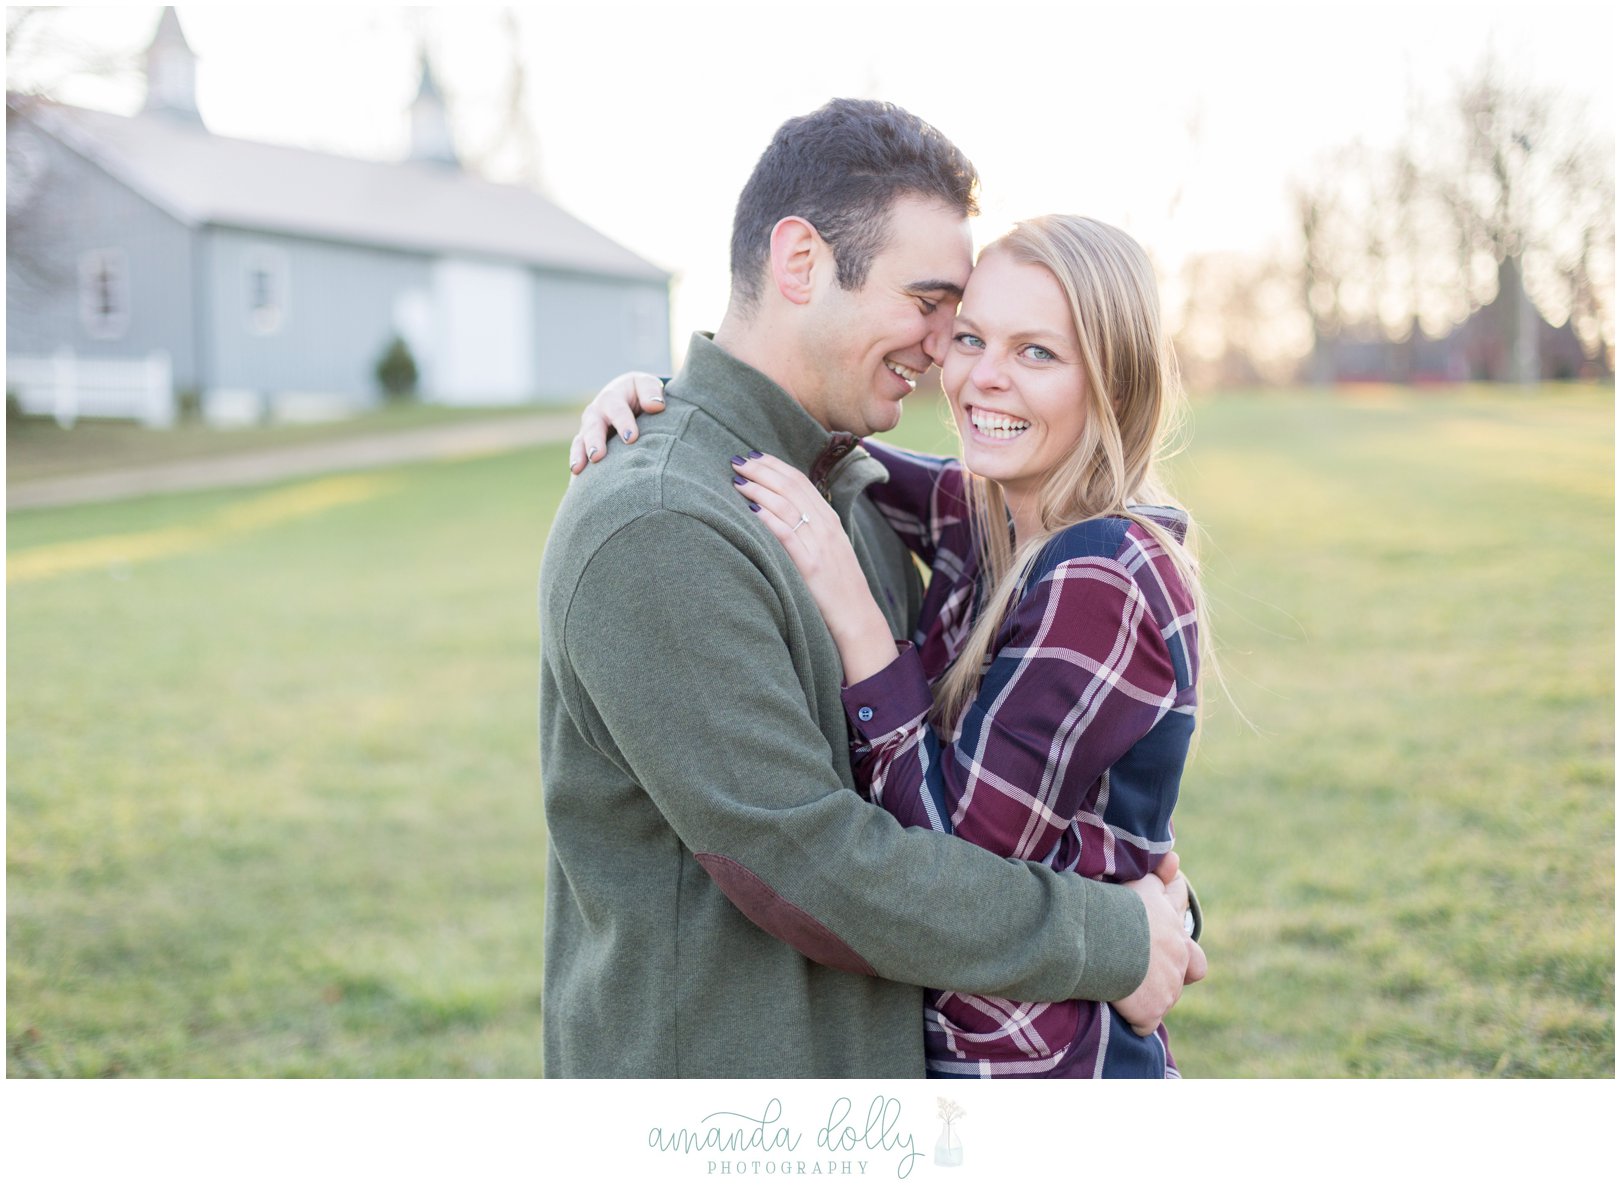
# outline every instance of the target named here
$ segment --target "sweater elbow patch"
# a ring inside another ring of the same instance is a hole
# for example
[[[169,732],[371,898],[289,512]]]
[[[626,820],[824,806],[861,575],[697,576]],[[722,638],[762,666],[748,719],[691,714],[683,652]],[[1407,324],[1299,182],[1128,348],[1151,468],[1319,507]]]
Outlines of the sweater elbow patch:
[[[804,910],[783,898],[763,880],[745,866],[725,856],[711,853],[697,853],[695,857],[723,893],[750,921],[818,963],[840,970],[876,977],[876,970],[830,929]]]

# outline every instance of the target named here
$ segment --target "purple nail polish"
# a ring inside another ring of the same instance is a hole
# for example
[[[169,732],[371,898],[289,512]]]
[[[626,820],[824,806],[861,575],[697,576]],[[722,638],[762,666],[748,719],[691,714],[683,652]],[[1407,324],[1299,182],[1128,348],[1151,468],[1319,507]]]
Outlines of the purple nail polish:
[[[752,459],[758,459],[763,457],[762,453],[756,450],[750,450],[748,457]]]
[[[734,476],[732,481],[735,485],[740,487],[745,485],[749,481],[741,476]]]
[[[745,465],[747,460],[740,456],[733,455],[730,460],[734,466],[740,466]]]
[[[760,511],[760,506],[751,500],[748,505],[751,511],[757,513]]]

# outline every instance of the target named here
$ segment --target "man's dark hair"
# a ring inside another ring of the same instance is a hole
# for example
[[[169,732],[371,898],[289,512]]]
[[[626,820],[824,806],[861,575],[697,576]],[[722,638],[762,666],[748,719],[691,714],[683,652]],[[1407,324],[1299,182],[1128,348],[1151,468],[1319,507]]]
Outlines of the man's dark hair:
[[[771,230],[784,217],[797,216],[810,222],[833,251],[838,285],[848,290],[863,286],[874,258],[887,242],[889,206],[904,194],[935,200],[967,217],[976,214],[977,172],[964,154],[932,126],[894,104],[874,100],[834,99],[816,111],[784,122],[761,157],[738,199],[731,244],[732,298],[746,309],[757,303],[768,263]]]

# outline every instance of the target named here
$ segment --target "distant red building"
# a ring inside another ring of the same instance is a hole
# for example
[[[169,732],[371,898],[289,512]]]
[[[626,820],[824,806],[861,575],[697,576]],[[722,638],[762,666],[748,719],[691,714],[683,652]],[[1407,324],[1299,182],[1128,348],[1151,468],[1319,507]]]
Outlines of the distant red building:
[[[1557,327],[1549,323],[1523,293],[1515,268],[1507,264],[1500,270],[1499,294],[1442,337],[1432,338],[1424,333],[1415,317],[1408,338],[1394,342],[1378,330],[1359,334],[1352,330],[1333,340],[1319,341],[1318,375],[1333,382],[1453,383],[1473,381],[1510,382],[1522,378],[1512,357],[1514,323],[1519,320],[1534,350],[1527,356],[1525,377],[1548,381],[1608,378],[1611,372],[1604,358],[1589,358],[1569,321]]]

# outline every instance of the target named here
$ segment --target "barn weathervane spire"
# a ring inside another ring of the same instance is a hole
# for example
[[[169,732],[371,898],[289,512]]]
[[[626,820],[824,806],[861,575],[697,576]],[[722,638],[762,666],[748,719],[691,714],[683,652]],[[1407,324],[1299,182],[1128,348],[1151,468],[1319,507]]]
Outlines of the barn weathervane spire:
[[[201,123],[196,96],[196,56],[182,32],[174,6],[165,6],[152,40],[146,51],[147,95],[144,110]]]
[[[409,159],[456,167],[460,165],[454,146],[446,103],[433,74],[425,46],[420,50],[420,78],[418,92],[411,108],[412,139]]]

